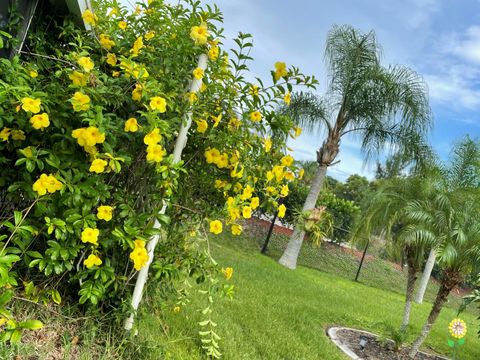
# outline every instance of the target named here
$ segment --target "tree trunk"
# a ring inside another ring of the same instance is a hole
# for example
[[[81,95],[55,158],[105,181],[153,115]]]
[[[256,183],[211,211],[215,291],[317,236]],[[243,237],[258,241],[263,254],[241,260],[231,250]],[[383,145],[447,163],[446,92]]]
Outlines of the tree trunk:
[[[408,266],[408,274],[407,281],[406,296],[404,310],[404,314],[402,324],[400,330],[403,331],[408,327],[409,323],[411,308],[416,279],[417,279],[416,270],[413,266]]]
[[[301,248],[305,234],[305,231],[297,224],[294,229],[294,231],[282,256],[279,260],[279,263],[290,269],[295,269],[299,252]],[[303,211],[312,210],[315,206],[326,175],[327,165],[320,165],[318,168],[311,185],[310,190],[303,207]]]
[[[430,251],[429,256],[425,265],[424,271],[420,282],[419,288],[415,297],[415,302],[419,304],[423,302],[424,295],[426,291],[427,287],[435,262],[436,258],[436,254],[434,249],[432,248]]]
[[[420,347],[428,335],[442,308],[451,290],[461,282],[461,274],[455,271],[451,270],[452,271],[446,270],[443,275],[441,284],[437,294],[436,298],[426,322],[423,327],[420,334],[414,342],[411,349],[409,353],[409,358],[414,359]]]

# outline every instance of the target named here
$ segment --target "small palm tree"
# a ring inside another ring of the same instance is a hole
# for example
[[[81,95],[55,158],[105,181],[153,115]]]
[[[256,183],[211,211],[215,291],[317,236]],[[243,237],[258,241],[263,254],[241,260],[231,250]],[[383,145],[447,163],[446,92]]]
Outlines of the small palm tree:
[[[387,240],[393,242],[395,246],[401,250],[408,265],[407,270],[408,271],[405,302],[403,320],[400,329],[405,330],[409,323],[410,313],[417,274],[421,267],[425,250],[429,247],[434,246],[436,239],[430,236],[419,237],[416,232],[417,228],[412,228],[411,223],[415,224],[417,212],[423,201],[436,197],[435,175],[432,171],[429,176],[413,176],[405,178],[394,178],[384,181],[376,194],[371,198],[363,215],[358,221],[352,234],[352,240],[369,237],[374,233],[382,233]]]
[[[341,139],[348,134],[355,135],[362,143],[362,148],[367,160],[376,154],[387,145],[391,143],[393,151],[413,157],[418,157],[424,147],[424,140],[431,123],[431,112],[428,104],[427,89],[425,83],[417,73],[403,66],[383,67],[380,63],[380,48],[373,31],[365,34],[348,26],[334,26],[327,36],[325,55],[329,73],[329,81],[326,101],[310,94],[300,94],[293,98],[289,111],[290,115],[307,130],[324,129],[326,133],[326,138],[317,152],[317,170],[311,184],[310,190],[303,207],[303,211],[308,211],[314,208],[328,169],[335,161],[340,150]],[[296,226],[285,251],[279,263],[294,270],[305,233],[300,226]]]
[[[442,275],[439,289],[428,317],[419,335],[413,344],[409,354],[410,358],[414,358],[421,345],[428,335],[451,291],[462,282],[466,274],[471,273],[473,269],[478,268],[480,261],[480,215],[479,196],[467,195],[456,191],[445,196],[441,204],[436,205],[437,214],[432,221],[425,221],[429,216],[425,210],[419,210],[417,216],[419,221],[422,225],[422,229],[417,229],[419,237],[428,236],[435,237],[438,244],[436,248],[438,264],[442,270]]]

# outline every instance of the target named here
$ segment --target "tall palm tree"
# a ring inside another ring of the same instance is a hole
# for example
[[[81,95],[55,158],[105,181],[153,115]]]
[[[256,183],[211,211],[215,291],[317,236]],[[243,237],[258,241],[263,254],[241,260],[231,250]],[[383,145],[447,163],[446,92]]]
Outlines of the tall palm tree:
[[[320,128],[325,129],[326,138],[317,152],[318,167],[308,195],[303,207],[304,212],[314,208],[328,168],[335,160],[339,152],[341,139],[348,134],[356,135],[362,142],[362,148],[367,160],[376,154],[387,145],[395,152],[417,156],[423,146],[425,136],[431,124],[431,114],[428,101],[426,84],[418,74],[403,66],[383,67],[380,63],[380,47],[373,32],[363,33],[349,26],[334,26],[327,36],[325,57],[328,68],[329,80],[326,102],[313,95],[303,94],[293,98],[290,113],[307,131]],[[297,258],[306,232],[297,224],[285,251],[278,263],[292,269],[296,268]]]

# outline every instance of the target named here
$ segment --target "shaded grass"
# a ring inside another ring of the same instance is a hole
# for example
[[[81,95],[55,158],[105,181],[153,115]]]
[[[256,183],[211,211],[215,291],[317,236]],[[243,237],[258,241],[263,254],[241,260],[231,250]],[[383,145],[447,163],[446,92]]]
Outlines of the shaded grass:
[[[235,285],[236,293],[233,301],[226,298],[215,299],[213,320],[218,323],[218,333],[222,336],[221,345],[225,359],[346,359],[326,336],[324,331],[329,325],[338,324],[368,330],[386,336],[388,325],[400,326],[404,302],[403,295],[352,281],[341,276],[343,269],[334,274],[304,267],[292,271],[279,266],[273,259],[259,254],[255,243],[245,238],[232,238],[224,236],[212,242],[212,252],[221,265],[235,268],[232,281]],[[193,295],[191,303],[176,314],[170,309],[160,314],[161,305],[157,304],[157,315],[141,316],[139,327],[140,334],[138,341],[139,348],[147,345],[149,352],[142,352],[142,359],[196,359],[201,357],[197,323],[203,319],[197,310],[205,306],[205,298]],[[425,345],[445,354],[449,353],[447,324],[455,315],[455,310],[446,308],[442,312]],[[421,305],[414,304],[412,311],[412,323],[408,340],[412,341],[420,329],[430,310],[431,304],[425,303]],[[461,351],[461,359],[478,359],[480,341],[471,330]],[[463,318],[472,328],[476,323],[473,314],[464,314]],[[193,286],[192,294],[196,293]]]

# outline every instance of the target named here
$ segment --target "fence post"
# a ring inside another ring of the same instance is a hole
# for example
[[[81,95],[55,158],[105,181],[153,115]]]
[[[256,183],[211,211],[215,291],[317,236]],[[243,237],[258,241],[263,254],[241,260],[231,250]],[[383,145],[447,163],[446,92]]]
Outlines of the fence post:
[[[143,290],[147,280],[149,268],[153,260],[155,248],[159,240],[159,235],[154,235],[149,241],[146,246],[149,258],[144,267],[139,271],[132,297],[132,301],[131,304],[134,311],[126,320],[124,326],[125,330],[130,331],[133,327],[135,315],[142,298]],[[187,135],[192,123],[192,112],[191,110],[186,113],[176,140],[173,155],[173,162],[176,163],[180,161],[182,153],[187,141]],[[198,92],[202,84],[202,80],[200,80],[193,78],[190,85],[190,92],[194,93]],[[200,54],[198,61],[198,67],[205,71],[207,64],[208,58],[206,54]],[[155,219],[154,228],[159,229],[162,225]],[[164,214],[167,206],[166,201],[159,213]]]

